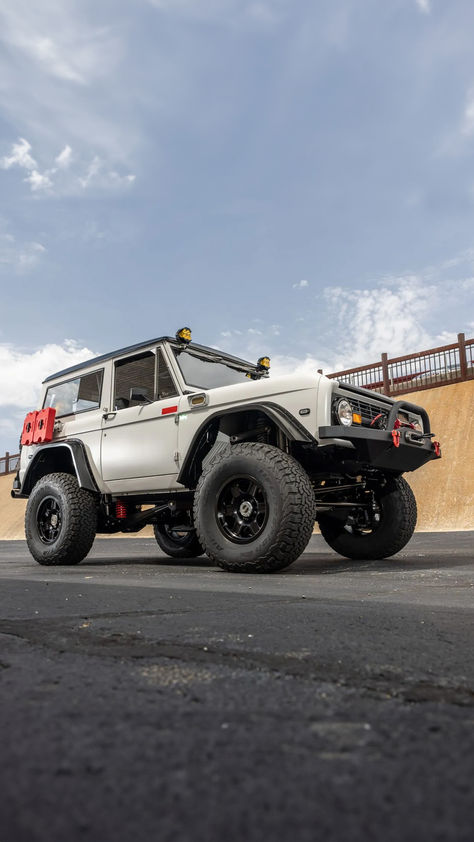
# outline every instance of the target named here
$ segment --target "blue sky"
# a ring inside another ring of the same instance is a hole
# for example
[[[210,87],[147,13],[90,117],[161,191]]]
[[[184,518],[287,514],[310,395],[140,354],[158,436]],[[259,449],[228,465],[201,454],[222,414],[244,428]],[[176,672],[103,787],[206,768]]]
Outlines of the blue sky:
[[[195,340],[253,358],[271,353],[274,371],[333,369],[450,341],[459,330],[474,336],[474,3],[465,0],[204,0],[0,0],[0,451],[15,451],[23,414],[35,406],[41,377],[79,359],[191,325]]]

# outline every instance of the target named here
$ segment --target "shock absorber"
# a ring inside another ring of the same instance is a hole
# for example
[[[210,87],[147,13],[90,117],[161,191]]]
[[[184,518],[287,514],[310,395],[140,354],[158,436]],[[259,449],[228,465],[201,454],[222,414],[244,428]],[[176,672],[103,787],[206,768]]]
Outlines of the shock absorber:
[[[127,519],[127,506],[123,501],[117,500],[115,506],[115,517],[118,519]]]

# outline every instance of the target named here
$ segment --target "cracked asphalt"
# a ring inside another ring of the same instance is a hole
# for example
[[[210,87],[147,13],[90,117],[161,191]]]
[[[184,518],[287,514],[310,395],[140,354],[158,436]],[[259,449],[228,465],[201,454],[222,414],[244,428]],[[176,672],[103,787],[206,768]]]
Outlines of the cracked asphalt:
[[[97,540],[90,557],[75,568],[43,568],[30,559],[24,541],[0,542],[0,842],[119,842],[137,839],[194,842],[273,840],[404,840],[472,841],[474,822],[474,674],[473,647],[474,533],[418,534],[401,554],[387,561],[354,563],[337,557],[316,535],[299,561],[278,575],[236,576],[211,567],[207,559],[179,562],[164,557],[151,539]]]

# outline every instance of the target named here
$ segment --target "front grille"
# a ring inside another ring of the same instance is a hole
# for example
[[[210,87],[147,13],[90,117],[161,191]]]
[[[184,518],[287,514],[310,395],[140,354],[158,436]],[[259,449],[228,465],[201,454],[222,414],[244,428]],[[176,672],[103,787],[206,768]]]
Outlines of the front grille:
[[[379,415],[381,414],[382,416],[377,423],[377,426],[385,428],[388,415],[388,411],[383,407],[378,406],[350,397],[349,401],[352,407],[353,411],[361,415],[362,421],[362,426],[370,426],[372,421]]]
[[[334,419],[338,422],[335,409],[337,402],[343,398],[349,402],[353,412],[361,415],[361,426],[366,427],[370,427],[373,421],[380,416],[373,426],[377,429],[385,429],[387,425],[387,420],[389,412],[387,405],[379,405],[356,397],[352,394],[337,393],[334,398]]]

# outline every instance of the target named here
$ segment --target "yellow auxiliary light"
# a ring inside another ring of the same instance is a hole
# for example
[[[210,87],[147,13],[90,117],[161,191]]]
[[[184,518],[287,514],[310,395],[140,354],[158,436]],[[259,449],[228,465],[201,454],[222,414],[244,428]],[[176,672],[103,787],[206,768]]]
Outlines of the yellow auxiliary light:
[[[353,413],[352,417],[353,423],[361,424],[362,423],[362,419],[361,414],[354,412]]]
[[[269,371],[270,367],[270,359],[268,356],[264,356],[260,358],[259,357],[257,364],[257,370],[262,371]]]
[[[191,340],[191,329],[188,327],[184,327],[177,331],[176,335],[176,339],[181,342],[188,344]]]

